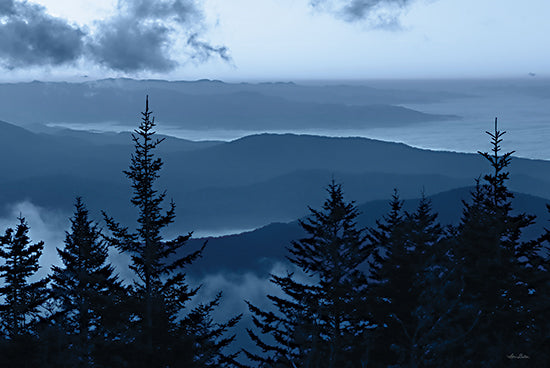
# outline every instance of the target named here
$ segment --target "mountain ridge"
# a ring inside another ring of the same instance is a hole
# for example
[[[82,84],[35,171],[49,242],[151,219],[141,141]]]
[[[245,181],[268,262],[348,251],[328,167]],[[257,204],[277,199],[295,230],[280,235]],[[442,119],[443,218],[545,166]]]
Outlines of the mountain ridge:
[[[206,243],[206,249],[203,257],[191,266],[188,271],[192,275],[204,276],[208,274],[225,273],[234,273],[238,274],[253,273],[263,277],[268,277],[274,263],[286,263],[286,248],[291,241],[300,239],[306,235],[300,227],[297,219],[286,223],[272,223],[251,231],[235,234],[213,237],[192,238],[189,242],[189,250],[196,249]],[[456,225],[462,214],[462,200],[470,201],[470,192],[475,188],[468,186],[442,192],[428,197],[431,200],[434,212],[438,213],[438,219],[442,225]],[[512,202],[514,208],[513,213],[525,212],[537,215],[536,223],[523,234],[527,238],[535,238],[543,233],[543,229],[550,218],[546,205],[550,200],[521,193],[514,193],[515,197]],[[370,227],[375,226],[375,221],[382,218],[390,209],[388,199],[360,203],[357,207],[360,214],[357,221],[359,227]],[[404,201],[404,211],[414,212],[419,201],[418,197]],[[320,208],[321,202],[314,204],[311,208]],[[232,257],[228,260],[227,252],[231,252]]]
[[[252,229],[275,221],[285,221],[303,215],[308,206],[323,197],[323,187],[333,176],[342,178],[353,194],[361,201],[386,197],[395,186],[408,196],[419,193],[423,185],[428,190],[428,194],[470,184],[489,169],[485,159],[475,154],[470,154],[423,150],[402,144],[357,137],[353,138],[324,137],[311,135],[279,134],[259,134],[227,142],[216,142],[212,145],[188,149],[186,141],[173,139],[170,147],[157,152],[165,163],[157,186],[178,204],[177,228],[204,231],[226,228]],[[128,202],[131,192],[128,181],[122,171],[128,167],[133,142],[100,146],[86,140],[54,134],[34,133],[16,128],[10,134],[10,126],[4,124],[0,156],[11,158],[3,160],[0,181],[0,206],[28,199],[41,206],[61,208],[70,212],[75,195],[83,196],[93,211],[106,210],[119,219],[132,219],[135,214],[131,210]],[[550,198],[550,161],[512,158],[510,189]]]
[[[464,97],[442,92],[438,93],[417,91],[389,91],[363,86],[304,86],[296,84],[235,84],[218,81],[200,81],[196,82],[151,80],[110,79],[99,81],[73,82],[60,82],[0,83],[0,118],[28,125],[45,124],[86,124],[91,125],[111,121],[132,127],[134,118],[138,117],[146,93],[154,103],[154,111],[159,113],[158,118],[168,124],[182,128],[200,130],[213,127],[228,129],[253,129],[259,131],[268,129],[342,127],[347,128],[397,126],[437,120],[457,119],[456,114],[429,114],[402,106],[406,102],[423,102]]]

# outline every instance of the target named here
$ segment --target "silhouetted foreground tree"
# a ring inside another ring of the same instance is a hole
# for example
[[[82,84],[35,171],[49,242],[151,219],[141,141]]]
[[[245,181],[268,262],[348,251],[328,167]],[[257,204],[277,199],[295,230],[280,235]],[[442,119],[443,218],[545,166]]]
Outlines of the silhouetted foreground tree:
[[[534,253],[529,259],[530,271],[531,291],[536,296],[531,302],[529,306],[532,309],[535,321],[532,333],[532,345],[533,356],[537,357],[537,361],[542,366],[545,362],[547,366],[550,361],[550,349],[547,348],[550,346],[550,252],[550,230],[546,227],[544,234],[538,239],[537,248]],[[550,213],[550,205],[547,204],[547,208]]]
[[[529,292],[527,261],[534,256],[535,243],[521,241],[522,231],[533,222],[534,217],[523,213],[513,216],[511,200],[514,196],[505,186],[510,174],[505,170],[509,165],[513,151],[500,155],[500,145],[504,132],[498,131],[496,118],[494,133],[486,132],[491,136],[492,153],[479,153],[489,161],[495,172],[485,175],[483,185],[478,185],[472,195],[471,203],[465,203],[462,219],[458,227],[453,246],[457,266],[464,282],[460,321],[457,327],[466,334],[454,350],[455,354],[462,357],[464,363],[476,366],[501,366],[507,363],[509,354],[520,353],[529,354],[532,347],[529,334],[532,327],[533,310],[528,307],[535,295]]]
[[[112,218],[104,214],[109,229],[113,234],[107,239],[122,252],[130,254],[132,263],[130,267],[135,274],[132,290],[132,323],[130,330],[133,334],[130,340],[133,351],[130,365],[134,367],[171,367],[182,366],[193,367],[199,360],[210,364],[222,366],[229,358],[223,354],[223,350],[235,337],[218,340],[228,328],[233,326],[240,317],[220,325],[205,323],[210,317],[210,312],[217,302],[195,311],[194,318],[182,318],[185,305],[197,292],[199,288],[191,288],[186,282],[183,268],[191,263],[201,255],[202,249],[181,257],[181,250],[192,233],[167,241],[162,238],[161,231],[175,220],[175,205],[172,201],[164,213],[162,207],[166,192],[159,193],[154,185],[163,163],[159,157],[155,157],[155,148],[164,140],[155,138],[155,123],[151,116],[147,97],[145,110],[139,127],[132,136],[135,149],[129,169],[123,173],[132,181],[133,195],[131,202],[138,210],[138,224],[136,232],[132,232],[118,223]],[[202,336],[210,336],[211,341],[218,341],[215,345],[219,349],[209,351],[210,356],[204,357],[205,350],[197,349],[195,339],[199,325],[208,330],[202,332]]]
[[[97,225],[88,219],[88,212],[79,196],[76,200],[74,216],[70,220],[72,229],[66,233],[64,249],[57,249],[62,265],[52,267],[52,281],[51,290],[56,309],[51,319],[60,330],[65,332],[62,341],[66,343],[70,354],[65,354],[64,360],[69,359],[74,367],[110,367],[120,364],[120,354],[116,352],[125,350],[119,341],[124,341],[124,322],[129,316],[124,314],[127,292],[114,273],[114,269],[108,261],[108,248]]]
[[[366,275],[359,269],[369,255],[363,229],[357,228],[356,219],[358,213],[354,204],[345,202],[341,186],[332,182],[327,189],[328,197],[323,206],[323,210],[319,211],[310,208],[311,214],[309,219],[299,222],[309,237],[293,242],[289,248],[289,261],[300,269],[311,282],[302,282],[290,272],[285,276],[272,275],[270,280],[282,290],[284,297],[268,295],[278,312],[264,311],[248,302],[249,308],[253,315],[253,322],[262,333],[270,335],[271,343],[252,330],[248,330],[249,335],[259,348],[270,355],[264,356],[246,350],[246,355],[262,367],[360,367],[365,361],[366,346],[364,336],[369,328],[369,318],[366,307]]]
[[[370,266],[368,283],[369,307],[373,321],[376,325],[376,329],[372,332],[368,364],[384,362],[387,366],[391,360],[388,356],[395,357],[396,353],[391,351],[392,343],[384,338],[385,333],[395,333],[395,329],[390,327],[394,324],[387,324],[385,313],[389,310],[387,304],[392,301],[385,294],[384,289],[393,287],[391,279],[387,279],[391,264],[388,260],[388,255],[392,255],[397,259],[398,255],[396,251],[403,243],[404,229],[404,216],[402,212],[403,201],[400,200],[397,190],[394,189],[394,193],[390,202],[390,211],[380,220],[376,220],[376,227],[368,229],[368,240],[374,250],[369,261]],[[398,267],[403,263],[399,263],[396,267]],[[406,282],[411,280],[403,280]]]
[[[456,288],[449,281],[454,274],[450,266],[448,247],[444,232],[431,208],[431,203],[423,194],[415,212],[411,213],[401,213],[402,203],[395,192],[390,204],[391,210],[369,233],[370,242],[378,251],[374,253],[369,282],[368,294],[373,316],[373,321],[376,325],[373,335],[371,366],[405,366],[410,367],[427,366],[435,353],[435,343],[440,335],[440,331],[448,326],[450,313],[455,312],[457,304]]]
[[[29,347],[37,345],[37,326],[40,314],[40,307],[46,300],[48,296],[46,288],[48,280],[46,278],[33,282],[29,280],[40,268],[39,261],[44,245],[42,241],[32,244],[28,235],[29,229],[27,222],[23,217],[18,217],[19,223],[15,229],[8,228],[4,235],[0,237],[0,257],[5,261],[0,266],[0,277],[3,281],[0,293],[2,300],[0,307],[0,325],[1,329],[0,364],[9,367],[34,367],[39,363],[38,353],[36,349],[29,349]]]

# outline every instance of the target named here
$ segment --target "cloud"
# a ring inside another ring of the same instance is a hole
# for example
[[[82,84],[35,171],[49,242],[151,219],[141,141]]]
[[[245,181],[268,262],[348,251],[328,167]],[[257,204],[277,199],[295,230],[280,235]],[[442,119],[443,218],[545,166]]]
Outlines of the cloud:
[[[310,0],[310,5],[315,8],[334,13],[339,17],[349,22],[366,21],[372,28],[396,29],[400,27],[399,18],[405,8],[416,0]]]
[[[246,328],[253,328],[252,319],[245,300],[262,309],[276,311],[267,295],[272,295],[284,298],[285,296],[281,289],[272,283],[268,277],[262,277],[250,272],[239,274],[211,274],[199,279],[189,277],[188,281],[192,287],[201,285],[199,292],[190,302],[187,306],[189,311],[200,303],[208,302],[213,299],[219,291],[223,292],[220,306],[214,311],[213,316],[215,320],[221,322],[242,313],[243,319],[231,333],[236,334],[236,339],[230,350],[237,351],[243,348],[250,350],[255,350],[255,346],[246,333]],[[293,265],[276,262],[272,267],[269,273],[281,276],[285,275],[289,272],[295,272],[296,279],[301,282],[311,282],[312,280]]]
[[[48,15],[42,6],[26,2],[16,2],[12,0],[0,0],[0,58],[6,68],[11,69],[22,67],[42,65],[59,65],[74,62],[81,56],[83,50],[85,33],[77,27],[70,24],[65,20]]]
[[[63,248],[64,244],[66,231],[70,231],[70,218],[75,214],[71,213],[67,213],[38,206],[27,200],[10,204],[5,206],[2,210],[3,215],[0,219],[0,235],[4,235],[6,230],[9,228],[15,229],[19,222],[18,217],[20,216],[24,217],[29,227],[29,236],[32,243],[36,243],[40,241],[44,241],[44,248],[43,253],[39,260],[40,264],[40,269],[32,279],[38,279],[44,277],[51,272],[51,265],[61,265],[61,261],[57,252],[57,248]],[[128,284],[134,276],[133,272],[128,268],[130,257],[126,254],[122,254],[112,247],[109,251],[109,261],[115,268],[115,273]],[[92,215],[90,218],[95,221]]]
[[[65,19],[49,15],[44,7],[24,1],[0,0],[0,62],[8,69],[22,68],[32,66],[55,66],[74,63],[80,59],[97,64],[112,70],[133,73],[144,71],[163,72],[173,70],[185,61],[203,62],[217,55],[223,60],[230,61],[228,50],[225,46],[214,46],[198,37],[205,29],[203,13],[195,0],[119,0],[116,9],[116,14],[104,20],[95,21],[91,30],[71,24]]]
[[[0,14],[1,16],[10,15],[14,13],[15,12],[15,8],[13,0],[3,0],[1,1],[0,2]]]
[[[170,44],[168,40],[171,30],[162,24],[154,23],[142,26],[136,23],[130,18],[125,17],[111,22],[111,26],[104,24],[100,33],[89,46],[92,58],[100,64],[114,70],[133,72],[145,70],[158,71],[170,71],[178,65],[168,54]]]
[[[56,248],[62,248],[65,236],[65,230],[69,230],[69,215],[61,212],[46,209],[35,205],[28,201],[24,201],[13,204],[7,206],[6,215],[0,219],[0,234],[4,235],[7,228],[15,229],[19,222],[17,219],[20,215],[26,219],[29,227],[29,237],[33,243],[44,241],[44,249],[40,261],[41,267],[37,274],[37,278],[46,276],[50,272],[51,265],[60,263]]]
[[[200,62],[204,62],[211,58],[213,55],[217,55],[222,59],[228,62],[232,61],[231,57],[230,57],[228,48],[224,46],[213,46],[206,42],[199,40],[197,33],[193,33],[187,40],[187,45],[191,46],[193,53],[191,57],[200,61]]]
[[[186,24],[196,20],[197,17],[201,17],[201,14],[194,0],[121,0],[119,3],[119,8],[126,9],[126,14],[142,20],[147,19],[153,19],[170,18],[180,24]]]
[[[93,35],[89,47],[93,56],[97,62],[111,69],[129,72],[148,70],[162,72],[174,69],[179,64],[171,54],[175,41],[176,35],[181,36],[180,32],[184,33],[188,29],[199,27],[202,21],[202,16],[200,11],[193,0],[120,0],[117,7],[118,11],[116,15],[102,22],[97,22],[97,33]]]

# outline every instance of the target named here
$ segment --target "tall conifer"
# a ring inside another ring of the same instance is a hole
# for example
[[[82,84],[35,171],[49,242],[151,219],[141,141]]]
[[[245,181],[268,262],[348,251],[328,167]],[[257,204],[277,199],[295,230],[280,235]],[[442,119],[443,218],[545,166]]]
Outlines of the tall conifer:
[[[470,203],[465,203],[462,218],[457,230],[456,243],[453,247],[458,269],[464,280],[464,298],[461,309],[462,321],[458,325],[463,332],[469,332],[455,350],[455,354],[463,357],[465,364],[492,366],[502,365],[509,360],[508,356],[522,353],[527,355],[529,348],[529,332],[533,311],[528,307],[533,296],[529,294],[529,286],[525,274],[525,264],[522,258],[533,247],[532,243],[522,241],[521,236],[523,230],[533,222],[534,217],[523,213],[512,215],[512,201],[513,195],[505,185],[510,176],[506,170],[510,163],[513,152],[501,154],[502,136],[506,133],[498,130],[496,118],[494,132],[486,132],[491,138],[492,152],[479,152],[491,165],[493,172],[484,176],[484,184],[477,186]],[[476,324],[471,329],[472,319]]]
[[[164,162],[155,153],[156,148],[164,139],[156,138],[154,129],[156,125],[150,109],[147,97],[141,123],[132,136],[134,148],[129,169],[123,173],[130,179],[133,192],[131,202],[138,211],[137,230],[133,232],[122,226],[111,217],[104,214],[108,227],[112,234],[109,238],[110,243],[114,245],[122,252],[131,255],[131,268],[136,276],[133,283],[133,296],[134,304],[131,330],[137,332],[132,342],[136,351],[130,364],[135,367],[162,367],[193,366],[197,358],[193,336],[184,335],[190,328],[181,324],[186,322],[200,324],[202,320],[182,320],[185,305],[199,290],[188,285],[183,269],[201,255],[202,249],[182,256],[183,247],[191,237],[191,233],[172,240],[164,240],[161,233],[175,218],[175,202],[169,202],[167,210],[162,210],[167,192],[159,192],[154,186]],[[210,336],[213,341],[218,341],[230,326],[218,325],[208,332],[218,332]],[[234,338],[229,338],[210,359],[216,361],[225,357],[223,350]],[[209,317],[203,313],[195,316],[203,318]]]

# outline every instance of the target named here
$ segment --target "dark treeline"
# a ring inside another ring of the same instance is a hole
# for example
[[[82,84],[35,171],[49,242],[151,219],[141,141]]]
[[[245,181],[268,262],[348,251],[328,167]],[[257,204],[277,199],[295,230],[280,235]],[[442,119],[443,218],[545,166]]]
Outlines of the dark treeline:
[[[147,102],[140,125],[133,135],[134,149],[127,175],[133,192],[131,203],[138,213],[136,225],[123,225],[104,211],[105,231],[90,218],[82,198],[77,198],[63,246],[57,249],[60,261],[44,279],[36,277],[44,244],[28,238],[29,226],[23,216],[0,237],[0,367],[249,367],[274,368],[453,367],[550,366],[550,286],[548,252],[550,230],[533,240],[521,235],[535,220],[531,215],[512,211],[513,194],[506,188],[512,152],[501,153],[502,133],[496,124],[491,136],[492,152],[479,154],[487,158],[489,173],[477,181],[469,199],[463,202],[462,217],[458,226],[442,226],[424,194],[414,212],[403,211],[403,202],[395,189],[387,214],[372,228],[360,228],[355,220],[359,214],[354,202],[346,201],[342,186],[333,180],[327,188],[327,198],[321,210],[310,208],[311,215],[299,222],[306,235],[288,245],[288,260],[297,272],[271,276],[270,280],[282,293],[265,296],[272,306],[266,308],[246,301],[254,327],[246,330],[255,347],[241,350],[234,346],[235,328],[243,316],[228,316],[222,321],[212,317],[221,302],[223,289],[212,300],[196,300],[199,287],[188,284],[184,271],[205,250],[185,251],[191,233],[164,240],[162,231],[175,220],[175,203],[165,201],[166,193],[155,187],[163,162],[154,152],[162,140],[155,137],[155,123]],[[128,255],[133,278],[121,281],[109,259],[111,250]]]

